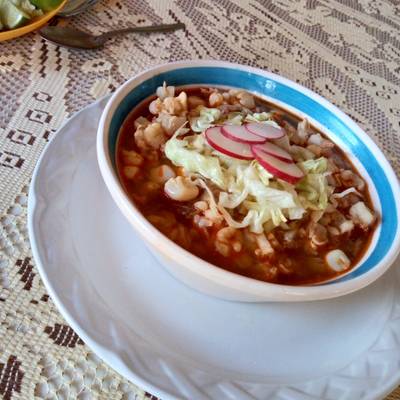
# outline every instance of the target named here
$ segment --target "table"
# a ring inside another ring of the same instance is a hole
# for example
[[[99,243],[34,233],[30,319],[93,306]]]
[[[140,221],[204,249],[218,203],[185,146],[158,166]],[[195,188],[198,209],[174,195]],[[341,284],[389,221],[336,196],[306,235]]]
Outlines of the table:
[[[114,90],[129,77],[149,66],[181,59],[220,59],[261,67],[299,82],[327,98],[348,114],[378,142],[398,173],[400,173],[400,142],[398,132],[400,120],[400,8],[395,0],[281,0],[277,1],[255,0],[177,0],[173,1],[141,0],[103,0],[88,12],[70,20],[68,24],[96,33],[125,25],[184,22],[188,30],[166,35],[137,36],[132,35],[112,40],[103,50],[91,51],[66,50],[46,43],[35,33],[0,45],[0,395],[5,399],[156,399],[116,374],[96,357],[65,322],[48,296],[32,260],[26,228],[26,210],[29,182],[39,155],[64,120],[80,109]],[[400,399],[400,388],[386,399],[391,400]]]

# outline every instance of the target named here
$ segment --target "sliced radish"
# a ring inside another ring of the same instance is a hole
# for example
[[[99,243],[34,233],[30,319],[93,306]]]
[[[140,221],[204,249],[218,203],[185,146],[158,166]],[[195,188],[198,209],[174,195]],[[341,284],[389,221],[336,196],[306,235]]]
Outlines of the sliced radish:
[[[276,158],[287,163],[293,163],[293,160],[290,154],[286,151],[280,147],[270,142],[268,142],[258,145],[253,145],[253,147],[255,147]]]
[[[257,160],[265,169],[276,177],[286,181],[287,182],[292,184],[296,184],[300,179],[304,177],[303,172],[293,163],[289,163],[282,161],[258,148],[260,146],[252,146],[252,151],[254,155]]]
[[[222,153],[231,157],[239,159],[250,160],[254,159],[254,156],[252,152],[249,144],[245,143],[241,143],[230,139],[224,136],[221,131],[221,127],[217,126],[209,128],[205,131],[205,135],[208,142],[214,149]]]
[[[268,139],[277,139],[282,137],[285,135],[285,131],[281,127],[277,127],[270,124],[261,123],[257,123],[256,122],[252,123],[248,123],[243,126],[250,132],[261,137]]]
[[[265,142],[267,139],[260,136],[250,132],[243,126],[237,125],[225,125],[221,127],[221,131],[224,136],[234,141],[245,143],[254,144],[260,144]]]

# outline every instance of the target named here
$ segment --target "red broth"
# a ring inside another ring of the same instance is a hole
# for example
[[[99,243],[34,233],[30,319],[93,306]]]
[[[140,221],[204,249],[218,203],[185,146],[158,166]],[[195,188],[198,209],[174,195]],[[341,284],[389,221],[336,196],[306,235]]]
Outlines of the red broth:
[[[327,222],[324,229],[328,231],[328,241],[321,245],[313,246],[310,240],[310,228],[311,218],[310,214],[299,220],[289,221],[284,227],[278,226],[265,235],[274,250],[273,255],[264,256],[259,254],[253,235],[239,229],[234,239],[240,243],[240,251],[221,252],[216,247],[219,231],[224,225],[218,224],[208,227],[201,227],[194,222],[199,212],[194,205],[199,199],[183,202],[174,201],[165,194],[164,185],[155,184],[149,177],[149,170],[161,165],[169,165],[178,175],[182,169],[172,164],[161,150],[143,151],[137,144],[134,137],[135,129],[134,123],[137,118],[144,117],[151,121],[155,116],[149,112],[149,104],[156,96],[153,96],[131,111],[120,130],[116,153],[116,161],[120,180],[129,197],[148,220],[165,235],[191,253],[210,263],[237,274],[263,281],[291,285],[313,284],[334,278],[348,271],[361,259],[368,248],[378,219],[367,228],[356,225],[348,232],[338,234]],[[257,107],[263,110],[275,112],[274,119],[282,125],[295,127],[299,121],[295,115],[257,98]],[[343,271],[338,272],[328,268],[325,259],[326,253],[333,249],[340,249],[346,254],[352,264]],[[133,150],[143,156],[143,161],[134,179],[128,178],[124,172],[124,152]],[[330,151],[330,155],[342,169],[350,170],[359,177],[360,176],[343,151],[335,145]],[[358,197],[372,211],[373,207],[366,183]],[[183,90],[190,96],[197,96],[207,101],[209,94],[197,87]],[[349,206],[343,201],[343,206],[336,209],[348,218]],[[340,193],[348,187],[339,183],[334,192]],[[288,231],[295,232],[295,240],[287,240]],[[326,139],[315,127],[311,127],[312,133],[319,133]],[[349,202],[355,201],[353,197]]]

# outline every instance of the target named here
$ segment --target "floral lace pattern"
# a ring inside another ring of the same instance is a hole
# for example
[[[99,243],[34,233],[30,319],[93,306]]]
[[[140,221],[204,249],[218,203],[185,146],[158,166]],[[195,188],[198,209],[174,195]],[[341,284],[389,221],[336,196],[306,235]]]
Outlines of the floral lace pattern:
[[[397,132],[400,122],[399,94],[400,70],[400,10],[395,1],[319,0],[298,1],[240,0],[176,0],[172,1],[140,0],[102,0],[87,12],[67,22],[72,25],[97,34],[116,26],[184,22],[187,28],[170,34],[132,35],[117,38],[98,51],[82,52],[55,47],[34,34],[0,44],[0,325],[0,395],[5,399],[155,399],[150,395],[115,373],[93,354],[63,319],[48,296],[37,272],[30,251],[26,225],[26,206],[29,181],[38,158],[50,138],[68,116],[112,91],[132,75],[153,65],[183,59],[220,59],[261,67],[299,82],[325,97],[348,114],[377,141],[396,170],[400,174],[400,140]],[[389,395],[388,400],[400,399],[400,392]]]

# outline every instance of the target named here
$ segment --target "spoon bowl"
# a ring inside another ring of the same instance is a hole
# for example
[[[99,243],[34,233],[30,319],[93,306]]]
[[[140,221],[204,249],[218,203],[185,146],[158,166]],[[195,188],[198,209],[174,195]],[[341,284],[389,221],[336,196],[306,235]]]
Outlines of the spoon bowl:
[[[50,26],[46,26],[40,30],[40,35],[45,39],[49,41],[58,45],[74,48],[89,49],[96,49],[102,46],[108,38],[103,39],[102,36],[96,36],[77,29],[70,28],[66,27]]]
[[[182,23],[175,23],[177,24],[157,25],[142,27],[133,27],[110,31],[97,36],[74,28],[55,26],[47,26],[41,29],[39,32],[42,37],[47,40],[58,45],[72,48],[87,49],[97,49],[103,46],[107,40],[115,36],[130,33],[139,33],[162,32],[173,31],[179,29],[185,29],[185,25]]]

